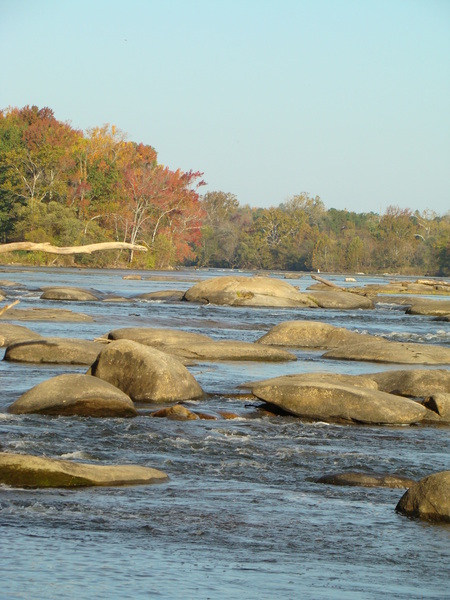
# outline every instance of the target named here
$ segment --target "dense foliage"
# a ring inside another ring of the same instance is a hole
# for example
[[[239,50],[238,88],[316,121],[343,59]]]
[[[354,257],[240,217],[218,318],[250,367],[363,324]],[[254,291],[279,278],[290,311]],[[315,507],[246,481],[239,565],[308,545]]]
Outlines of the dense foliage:
[[[173,170],[159,163],[153,147],[128,141],[122,132],[113,126],[106,125],[83,132],[57,120],[50,108],[27,107],[0,110],[0,242],[16,241],[49,242],[55,245],[77,245],[112,240],[144,244],[150,249],[147,254],[134,255],[124,251],[76,257],[77,262],[94,266],[131,264],[136,267],[165,268],[180,265],[206,267],[364,272],[394,272],[437,275],[450,275],[450,215],[440,216],[426,209],[421,213],[390,206],[383,215],[326,209],[320,198],[301,193],[278,206],[266,209],[241,206],[233,194],[216,191],[200,196],[199,189],[203,184],[201,172]],[[19,260],[42,263],[68,260],[33,253],[19,256]]]

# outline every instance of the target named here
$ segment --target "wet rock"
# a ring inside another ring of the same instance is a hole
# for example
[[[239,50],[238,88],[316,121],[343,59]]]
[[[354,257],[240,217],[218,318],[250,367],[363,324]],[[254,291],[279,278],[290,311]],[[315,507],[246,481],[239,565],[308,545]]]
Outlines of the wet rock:
[[[19,342],[27,340],[33,340],[42,339],[41,335],[31,330],[26,327],[18,325],[14,325],[0,322],[0,346],[4,347]]]
[[[423,404],[426,408],[439,416],[439,420],[446,422],[450,422],[450,393],[438,392],[425,399]]]
[[[35,488],[66,488],[88,486],[113,486],[162,483],[168,481],[168,476],[163,472],[152,468],[134,465],[97,465],[26,455],[6,453],[0,453],[0,483],[16,487]]]
[[[396,507],[396,511],[410,517],[420,518],[424,520],[450,522],[450,471],[443,471],[431,475],[422,479],[410,488],[401,498]]]
[[[295,287],[284,281],[266,277],[223,276],[200,282],[191,287],[184,295],[186,301],[235,306],[247,306],[294,307],[313,307],[317,305],[309,299],[307,295],[300,293]]]
[[[13,362],[69,364],[91,365],[95,360],[100,352],[104,347],[103,343],[86,340],[71,338],[49,338],[51,337],[14,343],[8,346],[5,353],[4,360]]]
[[[67,416],[110,417],[122,418],[127,417],[133,417],[137,415],[134,405],[130,398],[120,390],[112,385],[98,378],[81,374],[63,374],[50,379],[35,386],[24,394],[9,407],[8,412],[15,414],[27,414],[31,413],[38,414]]]
[[[109,382],[123,391],[134,401],[140,402],[161,403],[172,402],[199,398],[204,395],[202,389],[195,379],[181,362],[175,358],[154,348],[129,340],[124,339],[112,342],[103,348],[94,364],[89,369],[88,373]]]
[[[48,287],[42,288],[45,292],[41,295],[41,299],[67,301],[96,301],[100,299],[101,295],[99,292],[93,292],[85,289],[66,286],[62,287],[60,286],[56,287]]]
[[[292,414],[304,418],[327,421],[341,421],[380,424],[409,424],[421,421],[424,417],[426,412],[425,408],[416,402],[375,390],[354,386],[329,383],[318,380],[292,384],[288,383],[267,384],[255,385],[252,389],[252,393],[258,398],[275,405]]]
[[[63,309],[32,308],[26,309],[20,309],[12,308],[2,316],[2,320],[7,320],[40,321],[71,322],[92,322],[95,320],[92,316]]]
[[[364,376],[376,382],[379,390],[389,393],[401,396],[410,397],[426,397],[438,392],[450,393],[450,371],[445,369],[407,369],[403,370],[394,370],[368,374]]]
[[[162,290],[153,292],[145,293],[134,296],[134,299],[141,300],[155,301],[168,302],[174,302],[183,301],[185,292],[181,290]]]
[[[179,420],[183,421],[190,420],[198,420],[200,417],[182,405],[176,403],[176,405],[156,411],[151,414],[152,417],[161,418],[167,418],[173,420]]]
[[[346,472],[344,473],[336,473],[323,476],[316,480],[316,483],[320,483],[332,485],[343,486],[379,487],[398,488],[409,488],[417,482],[409,478],[397,475],[385,474],[373,474],[357,472]]]
[[[318,306],[322,308],[351,310],[349,309],[374,309],[374,304],[371,299],[361,295],[342,291],[316,291],[308,294],[308,296],[314,300]]]

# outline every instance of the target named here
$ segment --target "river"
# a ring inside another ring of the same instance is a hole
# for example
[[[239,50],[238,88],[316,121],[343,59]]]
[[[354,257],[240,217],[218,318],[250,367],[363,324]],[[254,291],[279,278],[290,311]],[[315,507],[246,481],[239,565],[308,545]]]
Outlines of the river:
[[[0,361],[0,450],[8,452],[27,453],[101,464],[130,463],[155,467],[168,473],[170,481],[162,485],[103,488],[36,490],[0,486],[1,580],[0,598],[36,600],[118,598],[140,600],[148,597],[178,599],[278,598],[345,599],[449,598],[450,526],[411,520],[394,512],[403,489],[340,487],[314,483],[323,474],[348,470],[400,474],[417,480],[433,472],[449,469],[449,427],[430,426],[391,427],[313,423],[289,416],[270,417],[259,411],[260,401],[237,396],[243,382],[291,373],[317,371],[356,374],[406,367],[351,361],[325,361],[319,352],[294,351],[299,361],[284,363],[233,362],[199,364],[188,367],[210,397],[185,406],[216,415],[220,409],[241,414],[241,418],[180,422],[141,415],[134,419],[99,419],[7,414],[7,407],[29,388],[59,373],[84,373],[87,367],[23,364]],[[114,270],[1,267],[0,278],[15,285],[3,288],[8,300],[20,299],[20,307],[64,308],[94,316],[95,322],[12,321],[45,335],[93,339],[119,327],[145,326],[182,329],[211,335],[214,339],[256,340],[279,322],[296,319],[311,319],[399,340],[450,345],[450,324],[427,317],[409,316],[398,306],[385,304],[375,310],[271,309],[239,308],[133,300],[129,302],[60,302],[40,300],[42,286],[69,285],[119,294],[129,299],[140,293],[168,289],[187,290],[196,280],[227,273],[215,271],[142,272],[142,280],[124,280],[125,271]],[[313,282],[307,274],[289,281],[303,291]],[[359,285],[386,281],[382,278],[357,276]],[[343,277],[331,276],[332,281],[346,286]]]

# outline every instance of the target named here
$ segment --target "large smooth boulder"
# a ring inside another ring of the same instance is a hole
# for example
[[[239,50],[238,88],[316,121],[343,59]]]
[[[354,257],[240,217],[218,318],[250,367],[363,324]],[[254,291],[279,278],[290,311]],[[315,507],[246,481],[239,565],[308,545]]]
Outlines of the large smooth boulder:
[[[442,471],[423,478],[409,489],[401,498],[396,507],[396,511],[411,517],[415,517],[431,521],[437,521],[450,522],[450,471]]]
[[[41,338],[43,339],[30,340],[16,343],[8,346],[5,353],[4,360],[16,362],[41,363],[91,365],[95,360],[100,352],[104,347],[103,343],[80,339],[72,338]]]
[[[100,299],[101,295],[99,292],[94,292],[81,288],[66,286],[55,286],[53,287],[47,287],[41,288],[44,290],[41,299],[67,301],[96,301]]]
[[[142,402],[158,403],[173,402],[199,398],[204,395],[202,388],[181,362],[172,356],[151,347],[129,340],[123,339],[109,343],[100,353],[97,359],[87,373],[107,381],[127,394],[133,401]]]
[[[113,340],[126,339],[150,346],[158,346],[172,344],[190,344],[214,341],[208,336],[201,334],[179,330],[169,329],[142,327],[125,328],[116,329],[109,332],[107,338]]]
[[[280,307],[316,307],[315,303],[305,294],[300,293],[295,287],[284,281],[266,277],[223,276],[200,282],[191,287],[184,295],[186,301],[235,306]]]
[[[450,299],[439,300],[423,298],[413,300],[410,307],[406,310],[406,314],[414,315],[435,316],[445,316],[450,315]]]
[[[322,291],[315,291],[307,295],[314,300],[320,308],[349,310],[360,309],[374,309],[374,304],[371,299],[361,295],[343,291],[326,290]]]
[[[137,412],[131,399],[123,392],[109,383],[96,377],[80,374],[64,374],[52,378],[35,386],[21,396],[9,407],[8,412],[15,414],[27,414],[31,413],[38,414],[67,416],[112,417],[122,418],[136,416]]]
[[[251,388],[268,385],[293,385],[302,384],[310,382],[319,382],[332,384],[349,385],[370,389],[377,390],[379,386],[369,376],[351,375],[326,372],[312,372],[308,373],[291,374],[242,384],[238,387]]]
[[[408,488],[416,483],[414,480],[400,475],[382,474],[373,474],[357,472],[344,472],[325,475],[316,480],[316,483],[321,483],[330,485],[343,486],[379,487],[398,488]]]
[[[368,374],[364,376],[373,380],[377,385],[379,390],[392,394],[408,397],[426,397],[438,392],[450,393],[450,371],[445,369],[406,369],[404,370],[389,370],[381,372]]]
[[[327,421],[340,421],[364,423],[401,425],[410,424],[421,421],[426,413],[426,409],[416,402],[374,390],[361,387],[324,382],[319,380],[293,384],[289,383],[263,384],[252,386],[252,394],[258,398],[275,405],[292,414],[304,418]]]
[[[325,353],[322,358],[330,359],[364,361],[404,364],[426,364],[433,365],[450,364],[450,348],[429,344],[394,342],[379,337],[367,335],[359,339],[355,339],[349,344],[341,344]]]
[[[0,346],[4,347],[9,345],[15,343],[27,340],[31,340],[42,339],[42,336],[36,332],[35,332],[24,326],[16,325],[0,322]]]
[[[35,488],[67,488],[87,486],[114,486],[161,483],[168,481],[167,474],[157,469],[135,465],[97,465],[33,456],[34,455],[4,453],[0,452],[0,483],[16,487]]]
[[[280,323],[270,329],[271,330],[256,341],[259,344],[305,348],[320,349],[332,348],[342,343],[347,343],[354,339],[359,339],[360,334],[355,333],[343,328],[337,327],[323,322],[302,320],[294,320]]]

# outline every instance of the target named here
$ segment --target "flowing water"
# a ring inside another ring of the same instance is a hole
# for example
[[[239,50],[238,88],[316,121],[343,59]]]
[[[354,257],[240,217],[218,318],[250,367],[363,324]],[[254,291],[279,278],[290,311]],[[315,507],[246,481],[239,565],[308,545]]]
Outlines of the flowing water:
[[[449,598],[450,527],[407,519],[393,510],[404,490],[395,489],[327,486],[314,481],[323,474],[357,469],[372,473],[396,473],[416,479],[449,468],[449,428],[434,426],[390,427],[313,423],[289,416],[270,417],[259,410],[260,402],[239,395],[241,383],[288,373],[322,371],[357,374],[404,367],[381,364],[322,360],[319,352],[295,351],[299,361],[284,363],[233,362],[198,364],[189,368],[209,396],[207,400],[185,404],[194,410],[216,414],[221,410],[239,413],[241,418],[181,422],[140,416],[134,419],[99,419],[7,414],[7,407],[27,389],[59,373],[85,373],[86,367],[23,364],[0,361],[0,450],[102,464],[130,463],[161,468],[171,479],[163,485],[56,490],[16,489],[0,485],[1,562],[1,599],[142,599],[152,597],[180,599],[250,598],[376,599],[383,598]],[[67,303],[40,300],[41,286],[66,285],[91,288],[129,298],[141,293],[166,289],[188,289],[196,280],[225,273],[201,271],[143,274],[142,281],[124,280],[122,271],[100,270],[3,268],[0,278],[18,284],[4,289],[9,299],[20,298],[20,307],[66,308],[94,316],[94,323],[18,322],[44,335],[93,339],[115,328],[134,326],[173,328],[208,334],[215,339],[256,340],[278,322],[295,319],[311,319],[400,340],[449,345],[449,323],[405,315],[404,309],[386,303],[373,311],[342,311],[315,309],[255,309],[141,301]],[[290,282],[304,291],[312,282],[308,275]],[[383,280],[358,277],[358,285]]]

